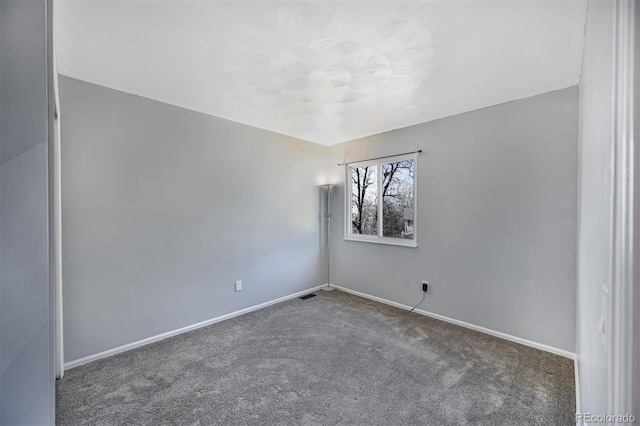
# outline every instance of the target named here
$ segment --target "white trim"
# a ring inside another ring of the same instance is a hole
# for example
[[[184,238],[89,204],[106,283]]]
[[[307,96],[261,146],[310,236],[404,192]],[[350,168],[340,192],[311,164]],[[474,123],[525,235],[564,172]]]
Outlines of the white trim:
[[[405,247],[414,248],[418,248],[417,242],[414,240],[402,239],[398,238],[380,237],[375,237],[367,238],[370,236],[360,236],[356,237],[352,235],[344,238],[344,241],[365,242],[377,244],[390,245]],[[415,236],[415,230],[414,233]]]
[[[54,120],[55,133],[53,147],[53,202],[54,208],[53,217],[54,237],[55,281],[55,345],[55,353],[54,357],[55,361],[55,374],[58,379],[63,377],[64,373],[64,353],[63,312],[63,305],[62,264],[62,220],[61,197],[61,157],[60,134],[60,118],[59,114]]]
[[[636,381],[640,371],[638,355],[640,328],[638,324],[640,297],[638,290],[638,273],[640,258],[638,243],[639,238],[638,201],[640,193],[636,185],[638,162],[638,129],[637,112],[638,90],[637,36],[640,31],[640,9],[635,1],[619,1],[614,2],[614,100],[614,156],[613,227],[611,301],[607,319],[608,327],[609,358],[608,363],[608,412],[640,414],[640,390]]]
[[[580,383],[579,376],[578,357],[576,356],[574,360],[574,369],[575,385],[576,393],[575,391],[576,405],[576,413],[582,413],[581,409],[580,396]],[[585,422],[580,422],[581,426]]]
[[[511,335],[491,329],[448,317],[420,309],[414,309],[414,312],[426,316],[467,328],[497,337],[558,355],[575,360],[575,353],[564,350],[536,342]],[[333,284],[331,285],[342,291],[402,309],[409,310],[413,307],[406,305],[357,291]]]
[[[184,333],[235,317],[267,307],[281,302],[301,296],[320,289],[328,284],[317,286],[285,296],[227,314],[213,318],[187,326],[146,338],[91,355],[65,363],[63,368],[66,370],[117,354]]]
[[[61,196],[62,192],[61,181],[61,115],[59,85],[59,77],[57,63],[57,54],[55,32],[53,30],[53,80],[54,104],[55,108],[54,117],[53,160],[53,171],[52,175],[53,195],[53,232],[55,284],[54,296],[55,300],[54,309],[55,322],[54,349],[55,377],[59,379],[63,377],[64,373],[63,299],[62,293],[63,289],[62,282],[62,215]]]

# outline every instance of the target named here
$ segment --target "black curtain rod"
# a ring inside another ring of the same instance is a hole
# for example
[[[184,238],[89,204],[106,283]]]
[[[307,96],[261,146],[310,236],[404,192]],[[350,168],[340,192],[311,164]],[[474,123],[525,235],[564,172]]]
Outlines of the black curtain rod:
[[[418,151],[407,152],[399,154],[390,155],[372,158],[361,160],[342,163],[339,163],[338,166],[341,166],[349,164],[362,162],[367,161],[371,161],[381,159],[394,157],[398,156],[411,154],[418,153],[422,153],[422,150],[416,150]]]

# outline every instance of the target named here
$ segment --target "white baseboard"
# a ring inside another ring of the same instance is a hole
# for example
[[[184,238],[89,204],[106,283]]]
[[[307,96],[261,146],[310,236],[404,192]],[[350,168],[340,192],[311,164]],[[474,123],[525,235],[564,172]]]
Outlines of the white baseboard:
[[[575,360],[575,353],[553,347],[540,343],[518,337],[494,330],[445,316],[420,309],[414,309],[413,312],[477,331],[538,349],[565,357],[570,359]],[[396,307],[401,309],[410,310],[411,306],[406,305],[364,293],[333,284],[329,284],[340,290],[349,293],[365,298]]]
[[[194,324],[153,336],[65,363],[64,370],[68,370],[75,367],[100,359],[120,353],[187,332],[219,322],[275,304],[318,290],[329,285],[342,291],[402,309],[409,310],[410,306],[388,300],[333,284],[324,284],[315,287],[230,313]],[[416,308],[413,312],[498,337],[575,360],[575,354],[570,352],[532,341],[448,317]],[[577,369],[576,363],[576,391],[579,392]],[[579,393],[575,402],[579,403]]]
[[[136,348],[155,342],[200,328],[260,309],[291,299],[301,296],[320,289],[328,284],[324,284],[269,301],[214,318],[197,323],[150,337],[114,348],[78,359],[68,362],[64,364],[64,370],[68,370],[75,367]]]

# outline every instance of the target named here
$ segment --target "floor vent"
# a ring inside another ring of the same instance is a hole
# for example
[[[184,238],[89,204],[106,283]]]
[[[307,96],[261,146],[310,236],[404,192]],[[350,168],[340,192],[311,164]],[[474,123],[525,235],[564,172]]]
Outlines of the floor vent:
[[[309,294],[299,297],[300,299],[305,300],[316,296],[316,295],[312,293],[310,294]]]

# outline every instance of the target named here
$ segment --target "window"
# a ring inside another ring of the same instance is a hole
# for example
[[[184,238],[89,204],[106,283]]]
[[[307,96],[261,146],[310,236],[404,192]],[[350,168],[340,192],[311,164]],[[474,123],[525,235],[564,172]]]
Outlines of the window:
[[[370,242],[416,247],[416,198],[415,183],[417,156],[413,154],[379,160],[348,164],[347,169],[347,174],[345,239]]]

